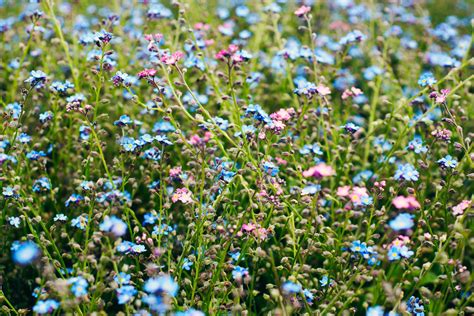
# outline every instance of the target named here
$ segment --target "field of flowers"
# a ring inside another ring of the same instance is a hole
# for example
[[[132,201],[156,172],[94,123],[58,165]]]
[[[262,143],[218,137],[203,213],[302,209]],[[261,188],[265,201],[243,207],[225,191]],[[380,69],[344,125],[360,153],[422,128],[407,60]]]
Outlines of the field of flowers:
[[[298,315],[473,315],[474,221],[472,203],[474,195],[474,113],[473,2],[466,0],[330,0],[256,0],[118,1],[0,0],[0,111],[2,118],[0,138],[0,315]]]

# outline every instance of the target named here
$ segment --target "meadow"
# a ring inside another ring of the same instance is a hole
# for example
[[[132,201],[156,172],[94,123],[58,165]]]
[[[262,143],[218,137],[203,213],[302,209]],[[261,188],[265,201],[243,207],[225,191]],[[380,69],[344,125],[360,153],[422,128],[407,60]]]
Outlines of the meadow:
[[[213,315],[416,315],[474,315],[473,280],[474,114],[473,1],[413,0],[254,0],[30,1],[0,0],[0,114],[2,119],[0,129],[0,315],[165,315],[188,316]]]

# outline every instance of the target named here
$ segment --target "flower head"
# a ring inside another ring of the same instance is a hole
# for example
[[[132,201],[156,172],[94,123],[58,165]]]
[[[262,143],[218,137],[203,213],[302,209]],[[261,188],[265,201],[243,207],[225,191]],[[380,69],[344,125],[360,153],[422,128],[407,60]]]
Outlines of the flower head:
[[[12,245],[12,256],[13,260],[16,264],[23,265],[27,265],[31,263],[39,257],[41,253],[39,248],[37,244],[31,241],[28,241],[20,243],[17,242]]]
[[[394,219],[389,222],[389,226],[394,230],[396,231],[409,229],[413,227],[414,223],[413,218],[414,216],[408,213],[399,213]]]
[[[301,17],[305,15],[311,11],[311,7],[303,5],[297,9],[294,13],[296,16]]]
[[[306,177],[311,177],[322,178],[326,177],[333,176],[335,173],[334,169],[330,166],[325,164],[326,163],[321,163],[317,165],[312,167],[305,171],[303,171],[303,176]]]

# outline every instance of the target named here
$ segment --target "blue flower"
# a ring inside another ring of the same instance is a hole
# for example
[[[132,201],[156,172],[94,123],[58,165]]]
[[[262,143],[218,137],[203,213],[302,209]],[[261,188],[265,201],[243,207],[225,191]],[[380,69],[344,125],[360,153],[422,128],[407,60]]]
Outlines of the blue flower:
[[[101,44],[106,44],[110,42],[112,38],[113,35],[110,33],[104,30],[100,30],[102,31],[96,32],[94,34],[94,42],[95,42],[97,46],[101,47],[103,45]]]
[[[304,195],[313,195],[320,191],[321,189],[321,185],[317,184],[310,184],[308,185],[302,189],[301,194]]]
[[[315,84],[304,79],[298,80],[297,87],[297,88],[294,89],[294,93],[298,95],[299,96],[303,95],[307,97],[310,97],[317,93],[317,89]]]
[[[131,301],[138,292],[133,285],[126,285],[121,287],[120,287],[116,290],[118,301],[118,303],[122,305]]]
[[[127,224],[121,219],[113,215],[114,216],[106,216],[103,221],[99,226],[100,230],[105,232],[112,233],[115,237],[119,237],[125,235],[127,231]]]
[[[154,3],[156,4],[152,4],[147,12],[147,17],[150,19],[161,19],[168,18],[172,17],[172,11],[160,3]]]
[[[44,157],[47,155],[42,151],[37,151],[33,150],[29,152],[26,155],[27,158],[33,161],[37,160],[42,157]]]
[[[320,146],[318,144],[314,144],[310,145],[306,144],[308,145],[305,145],[299,150],[300,154],[305,155],[312,153],[312,154],[317,155],[322,155],[323,153],[321,150]]]
[[[350,249],[351,249],[352,252],[365,253],[367,251],[367,247],[366,243],[362,243],[358,240],[354,241],[353,241]]]
[[[74,193],[66,200],[65,205],[67,207],[72,204],[76,204],[76,205],[80,203],[80,202],[84,200],[84,199],[81,195]]]
[[[187,258],[186,257],[183,261],[183,263],[182,268],[187,271],[191,271],[190,270],[193,265],[193,262],[191,261]]]
[[[165,145],[172,145],[173,143],[169,140],[168,139],[166,135],[156,135],[154,139],[159,143]]]
[[[436,80],[431,72],[425,72],[419,77],[418,84],[422,87],[431,86],[435,84],[436,84],[437,80]]]
[[[405,258],[409,258],[414,255],[414,252],[407,247],[408,246],[402,245],[404,246],[401,246],[399,251],[401,256]]]
[[[363,196],[362,198],[361,196],[361,200],[360,203],[364,206],[368,206],[373,204],[373,198],[369,196]]]
[[[51,111],[45,111],[47,112],[42,113],[39,115],[39,119],[41,123],[46,123],[44,122],[49,121],[53,119],[54,115]]]
[[[30,72],[30,77],[28,77],[25,81],[25,83],[30,83],[31,87],[33,87],[39,84],[40,85],[42,85],[46,80],[47,75],[42,71],[40,70],[34,70]]]
[[[151,213],[146,213],[144,216],[143,226],[144,225],[149,224],[153,225],[156,221],[158,218],[157,216]]]
[[[270,162],[266,161],[268,162],[264,162],[263,167],[265,172],[268,174],[272,176],[276,176],[277,175],[279,171],[279,167],[274,164],[275,163]]]
[[[175,130],[175,128],[170,122],[166,121],[160,121],[156,123],[155,123],[153,127],[153,132],[155,133],[159,132],[166,133],[174,132]]]
[[[92,181],[88,181],[84,180],[85,181],[82,181],[80,185],[81,189],[85,191],[90,191],[93,187],[94,189],[94,183]]]
[[[453,169],[457,166],[458,162],[456,158],[455,158],[450,155],[446,155],[445,157],[438,160],[437,163],[443,168],[448,168]]]
[[[86,216],[81,215],[71,220],[71,226],[74,227],[78,228],[82,230],[85,230],[86,227],[88,222],[88,218],[87,214]]]
[[[61,213],[59,214],[58,214],[52,219],[56,222],[57,221],[65,221],[67,220],[67,216]]]
[[[138,254],[142,253],[146,251],[146,249],[144,245],[139,245],[129,241],[123,241],[116,247],[117,251],[121,253],[130,254],[135,255],[133,254]]]
[[[366,35],[364,35],[361,31],[357,30],[355,30],[348,33],[342,38],[340,39],[339,44],[341,45],[345,45],[357,42],[360,42],[366,39]]]
[[[256,120],[263,122],[267,124],[271,124],[272,120],[268,114],[257,104],[250,104],[247,108],[245,112],[246,115],[253,114],[253,118]]]
[[[155,225],[153,228],[152,235],[154,236],[163,235],[167,236],[175,230],[173,227],[168,225],[164,223],[160,224],[162,225]]]
[[[374,307],[370,307],[367,309],[366,316],[384,316],[384,310],[382,306],[372,306]]]
[[[43,177],[35,181],[32,188],[34,192],[47,191],[51,190],[51,184],[50,180],[46,177]]]
[[[88,291],[88,287],[89,285],[87,281],[84,277],[80,276],[76,277],[74,277],[67,280],[67,285],[68,283],[71,287],[71,291],[75,297],[81,297],[87,295]]]
[[[219,173],[218,178],[228,183],[231,181],[234,176],[235,176],[236,172],[225,170],[224,169]]]
[[[79,129],[80,137],[83,140],[88,140],[90,136],[91,132],[91,130],[88,126],[84,125],[81,125]]]
[[[366,68],[363,73],[364,78],[369,81],[382,74],[383,72],[384,71],[380,68],[376,66],[373,66]]]
[[[304,289],[303,292],[304,295],[306,300],[309,305],[312,305],[312,300],[313,302],[314,297],[313,293],[308,290],[309,289]]]
[[[161,158],[161,151],[156,148],[152,148],[147,150],[143,153],[143,158],[148,160],[159,161]]]
[[[136,78],[133,77],[125,73],[123,73],[119,71],[117,71],[115,75],[111,78],[111,80],[116,87],[117,87],[123,84],[124,86],[129,87],[136,81]]]
[[[175,297],[178,291],[179,287],[178,285],[172,277],[168,275],[162,275],[164,276],[154,277],[147,280],[144,285],[144,289],[147,293],[152,294],[165,294],[170,296]]]
[[[9,216],[8,221],[10,225],[16,227],[14,228],[19,228],[21,221],[20,217],[10,217]]]
[[[409,149],[415,152],[416,154],[425,153],[428,151],[428,147],[423,145],[423,142],[421,138],[420,137],[416,137],[411,141],[410,141],[407,147],[407,149]]]
[[[282,286],[282,289],[284,293],[289,294],[297,294],[301,292],[302,288],[302,286],[301,285],[290,281],[286,281]]]
[[[51,313],[59,307],[59,303],[55,300],[51,299],[46,299],[48,300],[38,300],[34,306],[33,311],[38,314],[47,314]]]
[[[192,308],[191,308],[187,310],[183,312],[184,311],[179,311],[174,314],[176,316],[205,316],[205,314],[203,312],[196,310]]]
[[[388,151],[392,148],[392,144],[388,141],[382,136],[379,136],[375,138],[373,142],[374,146],[379,148],[384,152]]]
[[[7,187],[3,187],[2,193],[5,198],[12,198],[17,199],[19,196],[19,194],[17,194],[15,189],[14,188],[10,186],[5,186]]]
[[[18,102],[14,102],[7,105],[5,109],[7,110],[5,112],[10,114],[13,119],[19,119],[20,115],[21,115],[22,107]]]
[[[363,170],[353,177],[353,182],[356,184],[358,184],[362,182],[366,182],[370,180],[374,174],[371,170]]]
[[[388,254],[388,259],[391,261],[395,260],[399,260],[401,258],[400,254],[399,247],[393,246],[389,249]]]
[[[236,252],[229,252],[229,255],[234,262],[237,262],[235,261],[239,260],[240,254],[242,254],[238,251],[234,251]]]
[[[32,138],[28,134],[24,133],[21,133],[18,138],[19,142],[25,144],[26,144],[30,142]]]
[[[348,123],[347,122],[344,126],[340,126],[345,129],[347,133],[353,134],[359,130],[360,128],[360,126],[358,126],[351,122]]]
[[[412,165],[408,163],[406,164],[402,164],[398,165],[398,168],[394,176],[395,181],[396,180],[417,181],[419,177],[419,172],[415,169],[413,165]]]
[[[396,231],[408,229],[412,228],[414,226],[414,222],[413,220],[414,216],[408,213],[399,213],[394,219],[389,222],[389,226],[394,230]]]
[[[131,279],[131,275],[124,272],[121,272],[114,276],[114,280],[119,286],[129,284]]]
[[[62,95],[64,95],[67,91],[68,89],[72,89],[74,88],[74,84],[66,80],[65,82],[55,81],[51,84],[50,89]]]
[[[121,115],[118,120],[117,119],[114,123],[114,125],[119,126],[124,126],[134,123],[128,115]]]
[[[155,180],[157,181],[154,181],[148,185],[148,188],[151,190],[158,190],[160,186],[160,180]]]
[[[12,246],[12,258],[15,263],[21,265],[27,265],[31,263],[40,256],[40,249],[37,244],[31,241],[21,242],[23,243],[15,242]]]
[[[242,135],[248,136],[256,133],[256,128],[252,125],[242,125],[242,127],[241,132],[237,132],[233,135],[236,137],[238,137]]]
[[[249,274],[249,270],[246,268],[241,267],[239,266],[235,266],[232,272],[232,276],[234,280],[241,280],[241,279]]]
[[[419,298],[415,298],[414,296],[411,296],[407,302],[407,311],[413,315],[416,316],[425,316],[423,303]]]
[[[327,275],[325,275],[320,279],[322,280],[319,280],[320,285],[323,287],[327,286],[329,283],[329,279]]]

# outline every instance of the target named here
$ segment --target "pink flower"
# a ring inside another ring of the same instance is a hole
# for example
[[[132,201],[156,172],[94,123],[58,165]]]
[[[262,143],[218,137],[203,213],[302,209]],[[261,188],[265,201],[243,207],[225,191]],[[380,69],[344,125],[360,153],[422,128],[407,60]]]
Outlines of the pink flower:
[[[240,63],[244,61],[244,59],[241,55],[235,54],[233,55],[232,55],[231,59],[234,64]]]
[[[225,60],[225,59],[230,57],[234,64],[235,63],[239,63],[243,61],[244,61],[244,57],[240,54],[236,54],[239,49],[238,45],[230,44],[227,49],[220,50],[215,56],[216,59],[221,60]]]
[[[296,16],[301,17],[305,15],[306,14],[311,11],[311,7],[303,5],[297,9],[294,13]]]
[[[258,230],[254,231],[255,238],[256,237],[260,238],[258,239],[264,240],[266,239],[268,235],[268,231],[264,228],[259,228]]]
[[[163,36],[162,34],[158,33],[154,34],[148,34],[144,35],[144,38],[148,41],[152,42],[153,41],[160,42],[162,40]]]
[[[184,53],[180,51],[177,51],[170,56],[168,55],[164,55],[161,57],[161,61],[168,65],[175,65],[184,55]]]
[[[471,201],[469,200],[464,200],[457,205],[452,208],[452,211],[453,215],[457,216],[463,214],[465,210],[469,208],[471,204]]]
[[[340,197],[347,197],[349,194],[351,187],[349,186],[341,186],[343,187],[338,187],[336,195]]]
[[[241,230],[247,233],[251,232],[256,229],[256,225],[252,223],[248,223],[250,224],[244,224],[243,223],[242,228]]]
[[[350,25],[342,21],[338,20],[329,24],[329,29],[334,30],[336,30],[344,32],[349,32],[351,29]]]
[[[396,239],[392,241],[391,245],[394,246],[400,247],[404,245],[408,245],[410,242],[410,238],[406,236],[400,235],[396,238]]]
[[[368,195],[367,188],[363,187],[359,187],[357,186],[352,189],[352,193],[359,196],[359,197],[366,196]]]
[[[325,96],[330,94],[331,92],[330,88],[322,84],[319,84],[316,88],[317,93],[321,96]]]
[[[351,87],[350,89],[346,89],[343,93],[342,95],[342,99],[344,100],[350,97],[354,97],[363,94],[362,90],[359,89],[355,87]]]
[[[416,199],[415,197],[411,196],[406,197],[402,196],[397,196],[392,200],[392,204],[398,209],[407,209],[411,210],[420,208],[421,207],[419,203]]]
[[[258,224],[250,223],[246,224],[242,224],[241,232],[243,232],[247,234],[252,234],[253,236],[262,240],[266,239],[268,235],[269,231]]]
[[[215,54],[215,58],[219,60],[224,60],[227,56],[228,58],[228,54],[227,50],[220,50],[219,52]]]
[[[175,167],[171,169],[170,170],[170,177],[176,178],[180,176],[182,171],[182,167],[180,166],[176,166],[178,167]]]
[[[281,109],[276,112],[272,113],[270,116],[273,120],[282,121],[287,121],[291,119],[292,113],[294,113],[295,112],[293,108],[289,108],[291,109]]]
[[[449,89],[443,89],[442,91],[441,89],[441,94],[437,94],[435,100],[436,103],[443,103],[445,102],[448,95],[450,91]]]
[[[334,169],[330,166],[325,164],[326,163],[321,163],[317,165],[312,167],[305,171],[303,171],[303,176],[306,177],[312,177],[321,178],[331,176],[335,174],[335,173]]]
[[[212,136],[212,133],[208,131],[207,131],[204,136],[203,138],[202,138],[197,135],[195,135],[191,136],[189,143],[196,146],[204,144],[208,142]]]
[[[279,157],[274,158],[276,159],[277,164],[282,165],[287,165],[288,162],[285,160]]]
[[[239,47],[237,45],[233,44],[232,44],[228,46],[228,51],[231,55],[232,54],[238,51],[239,49]]]
[[[270,129],[277,134],[279,134],[286,126],[283,122],[278,120],[274,120],[271,125],[265,125],[267,126],[265,127]]]
[[[141,79],[147,77],[151,77],[155,76],[155,75],[157,71],[154,69],[144,69],[138,73],[138,77]]]
[[[195,24],[194,27],[195,30],[208,30],[210,29],[210,25],[209,24],[205,24],[201,22],[199,22]]]
[[[184,204],[189,204],[193,202],[192,196],[192,192],[190,191],[186,188],[180,188],[176,190],[172,197],[173,204],[174,203],[178,202],[176,201],[180,201]]]

